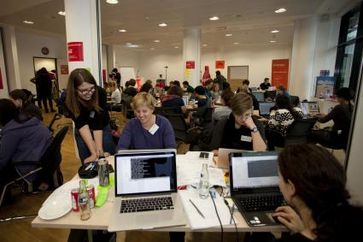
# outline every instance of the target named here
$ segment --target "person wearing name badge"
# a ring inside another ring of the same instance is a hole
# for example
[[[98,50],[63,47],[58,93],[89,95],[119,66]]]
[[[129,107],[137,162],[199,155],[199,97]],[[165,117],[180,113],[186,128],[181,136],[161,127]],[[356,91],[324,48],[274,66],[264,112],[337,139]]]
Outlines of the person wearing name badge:
[[[135,118],[129,120],[123,130],[116,149],[153,149],[176,148],[175,135],[171,124],[165,117],[153,114],[155,108],[156,100],[151,94],[144,92],[139,92],[132,100],[131,106],[135,114]]]
[[[216,125],[218,127],[218,131],[223,130],[221,141],[219,147],[224,148],[258,151],[265,151],[267,148],[265,141],[264,127],[259,121],[252,116],[253,110],[253,105],[252,98],[248,94],[240,92],[235,95],[230,101],[230,105],[232,112],[227,119],[219,121]],[[213,150],[214,154],[217,155],[217,150]]]

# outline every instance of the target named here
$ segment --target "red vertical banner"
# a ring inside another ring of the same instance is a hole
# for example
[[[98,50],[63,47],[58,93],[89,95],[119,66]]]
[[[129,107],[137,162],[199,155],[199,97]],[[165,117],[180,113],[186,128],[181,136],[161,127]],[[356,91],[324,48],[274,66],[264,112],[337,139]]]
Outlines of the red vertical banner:
[[[84,60],[83,51],[83,42],[68,42],[68,58],[69,62],[83,61]]]
[[[218,69],[224,69],[225,67],[225,61],[223,60],[216,60],[215,63],[215,68]]]
[[[3,89],[3,81],[2,77],[1,68],[0,69],[0,89]]]
[[[289,59],[275,59],[277,60],[272,60],[272,73],[271,77],[272,81],[272,85],[277,87],[281,85],[285,87],[287,90],[288,86],[288,82],[289,66]]]
[[[195,69],[195,61],[186,61],[186,69]]]

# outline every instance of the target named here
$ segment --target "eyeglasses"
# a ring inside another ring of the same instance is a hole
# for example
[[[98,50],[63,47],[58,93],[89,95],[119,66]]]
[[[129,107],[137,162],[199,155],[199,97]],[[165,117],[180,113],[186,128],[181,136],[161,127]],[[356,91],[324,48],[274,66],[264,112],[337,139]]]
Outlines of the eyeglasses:
[[[82,89],[84,90],[80,89],[76,89],[83,95],[87,95],[85,94],[93,93],[95,91],[95,87],[94,86],[88,89]]]

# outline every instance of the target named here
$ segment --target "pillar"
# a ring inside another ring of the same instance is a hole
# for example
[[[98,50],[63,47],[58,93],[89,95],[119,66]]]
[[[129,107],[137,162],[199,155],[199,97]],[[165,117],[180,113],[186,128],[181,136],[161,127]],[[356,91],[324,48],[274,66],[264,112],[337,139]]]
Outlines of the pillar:
[[[187,80],[191,86],[196,86],[200,85],[201,75],[200,55],[201,41],[201,32],[200,28],[189,28],[184,30],[183,51],[183,58],[184,80]]]

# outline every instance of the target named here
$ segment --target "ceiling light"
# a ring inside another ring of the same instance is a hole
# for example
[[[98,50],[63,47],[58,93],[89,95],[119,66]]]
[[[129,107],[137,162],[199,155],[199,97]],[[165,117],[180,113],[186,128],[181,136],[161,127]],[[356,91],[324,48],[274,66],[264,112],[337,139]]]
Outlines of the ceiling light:
[[[239,44],[239,42],[235,42],[232,44],[237,45]]]
[[[206,44],[201,45],[204,47],[205,47],[209,46]]]
[[[276,30],[272,30],[271,33],[276,33],[281,32],[279,30],[275,29]]]
[[[214,17],[210,17],[209,20],[214,21],[219,20],[219,17],[217,16],[212,16]]]
[[[119,29],[118,31],[123,33],[128,31],[125,29]]]
[[[275,43],[277,41],[273,40],[270,40],[270,43]]]
[[[155,50],[155,48],[150,48],[151,51]]]
[[[288,11],[284,8],[280,8],[276,10],[275,9],[275,13],[282,13]]]
[[[118,4],[118,0],[107,0],[105,1],[109,4]]]
[[[176,49],[177,49],[180,47],[178,46],[173,47]]]
[[[160,27],[166,27],[168,25],[164,22],[157,25]]]
[[[233,35],[230,33],[225,34],[226,37],[231,37]]]
[[[24,20],[23,23],[28,24],[34,24],[34,22],[32,21]]]
[[[58,14],[62,16],[65,16],[66,14],[66,12],[64,11],[59,11]]]
[[[130,43],[128,43],[130,42],[126,43],[126,47],[131,48],[135,48],[139,47],[139,45]]]
[[[159,40],[154,40],[155,43],[159,43],[161,41]]]

